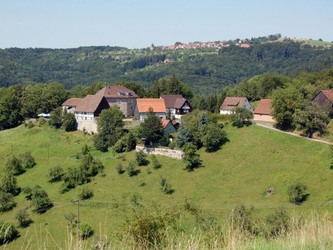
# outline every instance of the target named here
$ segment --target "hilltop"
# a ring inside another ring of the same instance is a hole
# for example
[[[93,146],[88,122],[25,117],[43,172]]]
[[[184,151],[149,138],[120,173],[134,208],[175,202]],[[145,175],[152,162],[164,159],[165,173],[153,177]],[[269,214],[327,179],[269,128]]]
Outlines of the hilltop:
[[[0,86],[9,86],[15,84],[61,82],[69,89],[79,85],[90,85],[96,82],[118,83],[123,82],[137,82],[146,88],[151,86],[153,82],[161,78],[173,75],[177,75],[180,79],[191,87],[195,93],[212,93],[226,86],[238,84],[242,80],[261,74],[269,72],[274,72],[290,76],[294,76],[302,72],[317,72],[333,66],[333,52],[332,43],[321,41],[298,39],[283,38],[279,35],[272,35],[265,37],[225,41],[197,42],[186,44],[179,42],[169,46],[153,46],[142,49],[129,49],[122,47],[99,46],[85,47],[70,49],[55,49],[31,48],[25,49],[13,48],[0,50]]]
[[[330,162],[328,145],[305,140],[255,126],[244,127],[240,129],[227,125],[225,128],[230,141],[217,152],[207,154],[203,149],[199,151],[204,166],[190,173],[183,169],[185,164],[181,161],[159,156],[157,157],[163,167],[156,170],[149,166],[139,167],[140,173],[134,177],[130,177],[126,174],[119,175],[114,167],[118,164],[127,165],[130,160],[134,158],[134,152],[123,154],[103,153],[93,150],[92,154],[94,158],[100,159],[105,167],[105,174],[97,176],[89,183],[83,185],[93,188],[94,197],[80,205],[80,221],[89,223],[95,230],[94,238],[98,239],[105,233],[112,242],[118,240],[128,225],[127,219],[131,219],[135,210],[131,206],[145,206],[145,213],[158,209],[182,208],[187,200],[221,222],[225,221],[232,208],[240,204],[255,208],[256,218],[263,218],[278,207],[285,207],[289,213],[308,214],[314,209],[321,213],[332,210],[333,192],[331,186],[332,171],[329,167]],[[77,214],[77,204],[73,202],[82,186],[73,189],[63,194],[59,193],[60,183],[49,183],[46,178],[49,168],[58,164],[64,168],[75,167],[80,163],[76,156],[84,145],[92,146],[91,136],[78,132],[69,133],[47,127],[37,127],[29,128],[22,126],[13,129],[0,131],[0,158],[3,163],[12,153],[19,154],[29,150],[36,161],[37,165],[18,177],[18,186],[23,187],[38,184],[45,189],[54,205],[50,210],[42,214],[30,213],[29,202],[25,200],[23,192],[15,198],[17,205],[13,210],[2,214],[2,219],[15,223],[15,213],[27,206],[33,222],[27,229],[19,229],[22,236],[7,247],[33,249],[40,248],[42,243],[46,248],[56,245],[63,248],[68,239],[66,215],[70,213]],[[287,196],[287,186],[296,182],[307,184],[310,195],[302,205],[296,206],[289,203]],[[159,183],[161,176],[165,177],[174,189],[174,194],[168,195],[161,192]],[[190,234],[196,226],[194,219],[184,219],[182,226],[185,234]],[[266,193],[269,188],[274,188],[275,193],[267,198]]]

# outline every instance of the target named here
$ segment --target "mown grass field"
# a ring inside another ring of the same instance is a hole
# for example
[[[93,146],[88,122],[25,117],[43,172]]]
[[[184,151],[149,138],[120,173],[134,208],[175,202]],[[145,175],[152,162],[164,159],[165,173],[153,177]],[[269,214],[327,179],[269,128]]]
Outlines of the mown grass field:
[[[320,213],[333,212],[333,191],[332,187],[333,171],[329,169],[330,161],[329,146],[254,126],[239,129],[226,125],[229,141],[218,152],[206,153],[203,149],[199,151],[204,166],[192,172],[186,172],[183,161],[157,156],[163,168],[156,170],[150,166],[138,167],[140,173],[134,177],[129,177],[126,173],[119,175],[115,169],[115,165],[121,163],[125,168],[129,160],[134,159],[135,153],[117,155],[91,150],[94,157],[102,160],[105,167],[105,176],[98,176],[86,185],[94,189],[94,198],[80,204],[80,221],[90,224],[95,230],[94,237],[98,239],[99,235],[107,235],[111,239],[115,239],[124,232],[126,221],[131,215],[131,210],[126,208],[126,204],[133,202],[133,197],[137,196],[140,203],[150,205],[156,204],[162,208],[179,207],[188,199],[206,212],[213,215],[221,221],[225,220],[232,208],[239,204],[254,206],[256,217],[264,217],[278,207],[284,207],[292,214],[309,213],[314,210]],[[55,206],[43,214],[29,214],[34,222],[27,229],[19,229],[21,237],[3,248],[10,249],[31,249],[42,248],[53,249],[64,248],[68,239],[67,221],[64,216],[69,213],[77,214],[78,206],[73,203],[81,186],[61,195],[59,191],[61,183],[48,183],[46,177],[49,168],[58,164],[64,168],[79,166],[80,161],[75,157],[84,144],[92,146],[91,136],[84,136],[82,132],[67,133],[63,131],[45,127],[26,128],[22,126],[17,128],[0,132],[0,168],[11,153],[17,154],[27,151],[31,152],[37,163],[36,166],[17,178],[19,187],[31,186],[37,184],[44,187]],[[308,186],[309,199],[299,206],[292,205],[288,202],[287,191],[288,185],[297,182],[302,182]],[[15,215],[17,211],[29,206],[22,193],[15,198],[17,205],[12,211],[1,214],[1,220],[7,220],[16,224]],[[168,196],[160,191],[160,176],[164,176],[176,191]],[[266,197],[266,192],[272,186],[275,190],[273,195]],[[190,221],[187,227],[191,227]]]

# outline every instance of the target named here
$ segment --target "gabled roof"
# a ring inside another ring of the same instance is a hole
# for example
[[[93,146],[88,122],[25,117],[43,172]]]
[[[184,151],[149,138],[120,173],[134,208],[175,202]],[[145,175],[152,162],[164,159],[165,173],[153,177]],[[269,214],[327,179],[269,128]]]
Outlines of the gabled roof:
[[[86,97],[81,100],[75,110],[75,112],[95,112],[102,101],[103,99],[106,101],[104,97],[103,96],[95,95],[87,95]]]
[[[271,99],[263,99],[261,100],[260,100],[257,106],[254,111],[254,114],[267,115],[271,115],[272,110]]]
[[[329,101],[333,103],[333,90],[321,90],[322,93],[326,96]]]
[[[63,106],[77,106],[82,99],[80,98],[70,98],[66,100],[62,105]]]
[[[173,126],[172,122],[170,120],[166,119],[161,119],[163,129],[164,128],[166,128],[167,127],[170,122],[172,126]]]
[[[175,108],[175,104],[178,98],[179,99],[184,99],[182,95],[161,95],[160,99],[161,98],[164,99],[165,103],[165,106],[168,108]],[[186,102],[186,99],[185,100]]]
[[[220,110],[232,110],[237,107],[244,107],[244,104],[247,99],[246,97],[226,97],[224,101],[220,107]]]
[[[143,113],[148,112],[150,107],[152,108],[154,113],[166,113],[166,109],[164,100],[159,98],[138,98],[137,101],[137,106],[139,113]]]
[[[107,86],[103,88],[96,93],[96,95],[103,96],[107,98],[136,98],[138,97],[136,93],[130,89],[129,89],[124,86],[120,85],[117,85],[113,86]]]

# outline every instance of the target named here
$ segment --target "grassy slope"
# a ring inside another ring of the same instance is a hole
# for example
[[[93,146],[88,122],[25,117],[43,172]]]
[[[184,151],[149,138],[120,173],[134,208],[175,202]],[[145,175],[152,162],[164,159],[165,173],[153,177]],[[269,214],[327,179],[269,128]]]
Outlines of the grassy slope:
[[[312,142],[254,126],[238,129],[226,126],[230,141],[220,151],[213,153],[207,153],[200,151],[204,166],[190,173],[183,170],[184,164],[180,161],[158,156],[163,168],[152,171],[151,175],[147,173],[147,167],[141,167],[141,173],[135,177],[128,177],[126,173],[118,176],[114,168],[115,164],[121,163],[126,167],[128,159],[133,159],[134,152],[127,154],[125,160],[108,153],[93,152],[94,157],[101,159],[106,167],[106,177],[98,176],[90,183],[86,184],[94,189],[95,196],[88,202],[80,207],[81,221],[90,223],[95,229],[97,237],[99,233],[114,235],[119,229],[127,215],[120,207],[116,208],[115,204],[126,202],[131,194],[138,193],[142,198],[142,202],[146,204],[154,202],[164,207],[183,204],[186,198],[191,199],[206,211],[213,214],[219,218],[224,218],[235,205],[241,203],[254,206],[259,216],[263,216],[272,211],[275,207],[282,206],[296,212],[307,212],[313,209],[320,211],[332,210],[333,192],[331,187],[333,172],[329,170],[329,149],[327,145]],[[19,186],[24,187],[30,185],[38,184],[45,188],[54,204],[54,208],[41,215],[32,214],[33,224],[27,229],[20,229],[22,236],[8,247],[20,247],[27,244],[32,247],[41,247],[46,238],[50,239],[48,244],[63,246],[66,238],[66,221],[63,216],[71,212],[76,214],[77,206],[72,203],[80,187],[63,194],[58,193],[60,183],[51,184],[47,182],[45,177],[49,167],[59,164],[65,168],[78,165],[79,161],[75,159],[75,154],[80,151],[84,143],[91,145],[90,137],[84,138],[81,132],[69,133],[61,132],[48,128],[38,128],[28,129],[21,127],[14,129],[0,132],[0,161],[3,162],[13,150],[15,155],[25,151],[31,151],[37,162],[37,166],[18,177]],[[309,199],[302,205],[297,207],[290,205],[287,201],[286,191],[288,184],[299,181],[308,185],[310,194]],[[15,198],[18,205],[14,210],[1,215],[1,219],[6,219],[15,223],[15,215],[17,211],[29,205],[22,194]],[[161,176],[165,176],[175,190],[173,195],[164,195],[160,190],[159,180]],[[274,195],[266,198],[264,194],[269,187],[273,187],[277,190]],[[95,202],[101,202],[102,206],[94,207]]]

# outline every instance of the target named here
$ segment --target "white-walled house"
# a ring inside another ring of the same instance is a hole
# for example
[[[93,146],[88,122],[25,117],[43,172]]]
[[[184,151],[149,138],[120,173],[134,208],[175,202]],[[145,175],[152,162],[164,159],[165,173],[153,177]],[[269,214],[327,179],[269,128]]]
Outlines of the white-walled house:
[[[152,109],[156,116],[157,116],[162,119],[166,119],[166,109],[164,100],[159,98],[138,98],[135,113],[135,117],[141,121],[145,119],[150,109]]]
[[[92,95],[88,95],[80,101],[75,110],[74,113],[77,123],[77,129],[80,130],[84,130],[88,132],[89,133],[96,133],[97,131],[97,120],[102,110],[110,108],[110,107],[107,101],[103,96]]]
[[[251,111],[252,113],[253,109],[246,97],[226,97],[221,106],[220,107],[220,114],[232,114],[237,107],[245,108]]]

